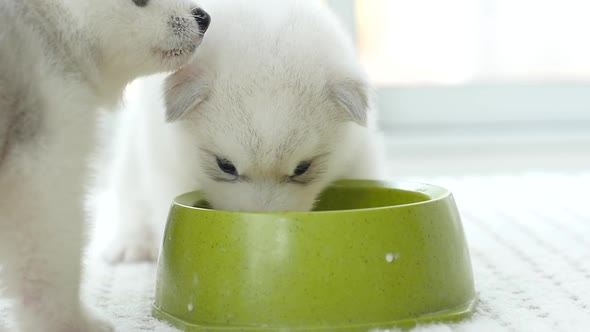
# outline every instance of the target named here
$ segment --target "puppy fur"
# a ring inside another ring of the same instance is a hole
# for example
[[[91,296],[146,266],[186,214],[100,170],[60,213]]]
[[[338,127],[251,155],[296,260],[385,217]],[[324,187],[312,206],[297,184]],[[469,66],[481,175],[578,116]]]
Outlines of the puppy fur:
[[[369,84],[359,62],[355,48],[331,12],[316,0],[204,0],[203,4],[215,19],[193,62],[169,77],[160,75],[142,79],[135,88],[119,117],[115,119],[117,130],[105,155],[108,160],[100,176],[102,185],[94,191],[91,208],[98,228],[98,239],[109,239],[96,249],[110,262],[155,260],[161,242],[168,210],[174,197],[189,190],[202,189],[214,208],[239,211],[306,211],[313,207],[318,194],[334,180],[345,178],[381,178],[379,145],[376,136]]]

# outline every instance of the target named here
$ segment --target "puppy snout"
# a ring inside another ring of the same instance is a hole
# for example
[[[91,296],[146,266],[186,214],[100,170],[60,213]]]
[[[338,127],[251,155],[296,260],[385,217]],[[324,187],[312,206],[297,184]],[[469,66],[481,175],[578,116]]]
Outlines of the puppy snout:
[[[195,18],[200,29],[202,33],[206,32],[210,24],[211,18],[209,14],[202,9],[200,8],[196,8],[192,10],[192,14],[194,18]]]

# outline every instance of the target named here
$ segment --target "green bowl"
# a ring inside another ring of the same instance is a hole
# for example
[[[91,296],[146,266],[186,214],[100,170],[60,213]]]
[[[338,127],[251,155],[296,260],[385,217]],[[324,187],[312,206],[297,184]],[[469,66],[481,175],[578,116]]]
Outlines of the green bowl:
[[[335,183],[321,194],[316,209],[312,212],[275,213],[231,212],[208,209],[201,193],[195,192],[179,196],[172,206],[159,259],[156,294],[152,315],[185,331],[367,331],[375,328],[410,327],[420,322],[457,320],[471,316],[477,302],[469,254],[458,212],[452,195],[445,188],[424,184],[348,180]]]

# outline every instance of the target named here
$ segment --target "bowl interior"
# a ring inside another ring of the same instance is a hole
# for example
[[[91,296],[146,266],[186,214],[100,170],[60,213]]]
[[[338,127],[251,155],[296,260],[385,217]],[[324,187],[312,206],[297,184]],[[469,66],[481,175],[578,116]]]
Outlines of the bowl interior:
[[[365,186],[356,187],[344,186],[332,186],[321,193],[313,210],[318,211],[348,210],[374,208],[409,204],[422,202],[430,200],[429,196],[419,192],[381,187]]]
[[[352,186],[346,181],[340,181],[324,190],[318,197],[317,201],[312,211],[321,212],[366,209],[395,206],[425,202],[433,198],[432,196],[427,193],[413,190],[407,190],[382,186],[377,186],[370,181],[366,181],[366,185],[360,185]],[[194,196],[187,199],[193,200],[184,202],[187,206],[204,209],[213,209],[203,196],[199,195],[196,197]]]

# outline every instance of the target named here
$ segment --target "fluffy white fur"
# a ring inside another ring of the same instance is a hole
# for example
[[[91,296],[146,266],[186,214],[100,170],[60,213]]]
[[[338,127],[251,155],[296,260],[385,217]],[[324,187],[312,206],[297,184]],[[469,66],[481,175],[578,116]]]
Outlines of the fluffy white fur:
[[[111,331],[111,325],[96,318],[79,300],[80,257],[83,240],[83,209],[85,162],[93,141],[96,111],[99,107],[115,107],[127,82],[141,75],[173,70],[186,63],[200,42],[205,28],[201,29],[192,12],[197,5],[187,0],[26,0],[0,0],[0,249],[1,279],[5,294],[14,299],[13,311],[17,330],[25,332]]]
[[[311,209],[319,192],[337,178],[374,178],[379,177],[376,145],[370,108],[369,87],[353,46],[331,13],[316,0],[211,0],[201,2],[215,19],[193,62],[168,78],[162,75],[140,80],[120,117],[111,150],[106,153],[110,160],[102,171],[102,185],[96,192],[93,209],[100,233],[109,235],[111,240],[103,243],[103,256],[110,262],[148,260],[156,258],[170,204],[176,195],[199,188],[204,191],[213,207],[218,209],[260,211],[301,211]],[[221,170],[217,159],[230,161],[238,174],[229,174]],[[298,165],[310,163],[309,171],[294,177]]]

